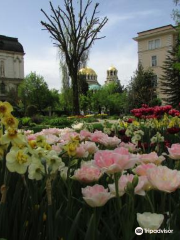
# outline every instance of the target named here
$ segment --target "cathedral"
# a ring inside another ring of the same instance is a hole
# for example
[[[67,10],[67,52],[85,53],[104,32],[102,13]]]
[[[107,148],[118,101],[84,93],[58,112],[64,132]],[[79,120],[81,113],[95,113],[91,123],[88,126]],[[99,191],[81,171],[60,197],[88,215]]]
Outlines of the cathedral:
[[[88,83],[89,89],[90,90],[99,90],[101,87],[97,79],[97,75],[95,71],[92,69],[88,67],[85,67],[80,69],[78,74],[81,75],[85,76],[86,82]],[[113,66],[111,66],[107,71],[107,75],[106,79],[105,84],[106,85],[113,82],[118,83],[119,83],[118,76],[118,70]]]
[[[23,46],[19,43],[17,38],[8,37],[6,36],[0,35],[0,100],[7,100],[7,96],[8,92],[12,89],[17,90],[18,86],[22,81],[24,78],[24,51]]]

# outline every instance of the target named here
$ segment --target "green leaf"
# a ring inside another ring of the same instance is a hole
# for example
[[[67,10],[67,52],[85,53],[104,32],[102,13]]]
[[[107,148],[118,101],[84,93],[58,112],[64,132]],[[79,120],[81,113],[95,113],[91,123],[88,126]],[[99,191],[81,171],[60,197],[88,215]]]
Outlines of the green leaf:
[[[116,236],[114,236],[113,232],[111,230],[108,225],[103,219],[102,217],[101,219],[102,221],[108,234],[109,238],[107,239],[112,240],[117,240]]]
[[[92,238],[93,224],[94,219],[94,215],[93,213],[90,219],[88,228],[85,236],[85,240],[91,240]]]
[[[78,227],[78,224],[82,209],[80,209],[77,214],[74,220],[69,233],[67,240],[74,240],[75,235]]]

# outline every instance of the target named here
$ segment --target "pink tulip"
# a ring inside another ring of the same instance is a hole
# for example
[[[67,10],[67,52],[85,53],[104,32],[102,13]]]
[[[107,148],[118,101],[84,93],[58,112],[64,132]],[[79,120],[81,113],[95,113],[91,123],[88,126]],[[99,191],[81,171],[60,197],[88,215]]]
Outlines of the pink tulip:
[[[92,207],[100,207],[105,205],[107,201],[113,197],[109,191],[108,193],[108,189],[106,189],[101,185],[95,184],[97,185],[91,186],[87,186],[86,188],[82,188],[83,199],[84,199],[86,203]]]
[[[107,147],[114,147],[118,146],[121,141],[120,139],[115,136],[113,137],[108,137],[107,135],[105,136],[100,139],[99,140],[98,142]]]
[[[90,140],[94,142],[99,142],[103,137],[107,137],[107,134],[106,134],[101,131],[95,131],[95,132],[91,134]]]
[[[156,165],[152,163],[144,164],[143,162],[142,164],[138,166],[134,169],[133,168],[133,172],[137,174],[138,175],[142,176],[146,176],[146,174],[147,170],[151,168],[156,167]]]
[[[152,152],[148,154],[145,154],[139,155],[140,162],[147,163],[153,163],[157,165],[161,164],[161,162],[165,160],[165,157],[163,156],[158,156],[156,152]]]
[[[122,142],[120,143],[120,147],[122,147],[127,148],[130,152],[134,152],[137,151],[136,145],[132,143],[128,142],[130,143],[126,143]]]
[[[156,189],[169,193],[175,191],[180,185],[180,172],[176,170],[172,170],[165,166],[157,166],[153,168],[147,170],[147,177],[151,185]]]
[[[87,158],[89,154],[86,150],[82,144],[76,148],[76,155],[74,155],[78,158]]]
[[[118,148],[120,149],[115,149],[114,151],[106,150],[102,151],[98,151],[94,156],[95,163],[98,167],[103,169],[105,172],[113,174],[114,173],[122,171],[125,169],[127,169],[131,168],[136,164],[136,160],[135,156],[129,153],[127,149],[123,148]]]
[[[135,175],[131,174],[126,174],[128,175],[122,175],[119,180],[118,182],[118,186],[119,196],[125,195],[123,194],[125,193],[127,186],[128,182],[132,183],[133,180]],[[148,185],[148,181],[146,176],[140,176],[138,179],[138,183],[134,190],[134,192],[135,194],[144,196],[145,194],[145,190]],[[108,184],[110,191],[113,195],[116,195],[115,184]]]
[[[85,143],[81,143],[83,144],[85,149],[86,149],[87,152],[89,152],[89,154],[93,154],[97,152],[98,150],[98,148],[94,142],[86,141]]]
[[[93,164],[86,164],[88,163],[84,164],[80,169],[78,169],[74,172],[74,176],[72,178],[81,182],[89,183],[91,182],[98,181],[98,180],[102,175],[102,173],[98,167],[91,165]]]
[[[180,144],[172,144],[171,148],[168,148],[169,153],[169,157],[176,160],[180,160]]]

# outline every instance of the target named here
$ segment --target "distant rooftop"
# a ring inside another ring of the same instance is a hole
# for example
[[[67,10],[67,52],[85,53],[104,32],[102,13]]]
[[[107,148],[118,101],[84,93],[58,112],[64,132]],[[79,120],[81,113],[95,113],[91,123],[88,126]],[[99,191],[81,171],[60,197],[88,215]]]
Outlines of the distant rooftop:
[[[176,29],[176,27],[170,24],[168,25],[167,25],[155,28],[143,31],[137,33],[140,34],[152,31],[157,30],[168,29],[172,28]]]
[[[177,34],[177,26],[174,26],[170,24],[168,25],[167,25],[148,30],[136,33],[139,35],[137,37],[133,38],[136,42],[137,41],[151,37],[154,37],[160,35],[169,33],[173,34]]]
[[[0,50],[9,51],[15,52],[24,53],[24,50],[22,45],[18,42],[18,38],[8,37],[9,36],[0,35]]]

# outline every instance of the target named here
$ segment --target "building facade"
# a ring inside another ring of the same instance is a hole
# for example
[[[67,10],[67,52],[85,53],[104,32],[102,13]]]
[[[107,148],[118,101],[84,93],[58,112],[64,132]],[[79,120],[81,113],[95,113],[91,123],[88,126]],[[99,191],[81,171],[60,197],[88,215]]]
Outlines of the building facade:
[[[6,36],[0,35],[0,100],[3,101],[8,100],[8,92],[12,89],[17,90],[18,86],[22,81],[24,78],[24,51],[23,46],[19,43],[17,38],[8,37]]]
[[[160,91],[161,84],[161,80],[160,80],[163,73],[162,67],[167,55],[169,50],[171,50],[175,43],[177,32],[176,27],[175,27],[171,25],[166,25],[168,26],[165,26],[141,32],[139,32],[137,37],[133,38],[138,44],[138,60],[142,65],[145,69],[152,68],[155,75],[154,83],[157,88],[157,93],[160,98],[163,96],[161,92]]]

